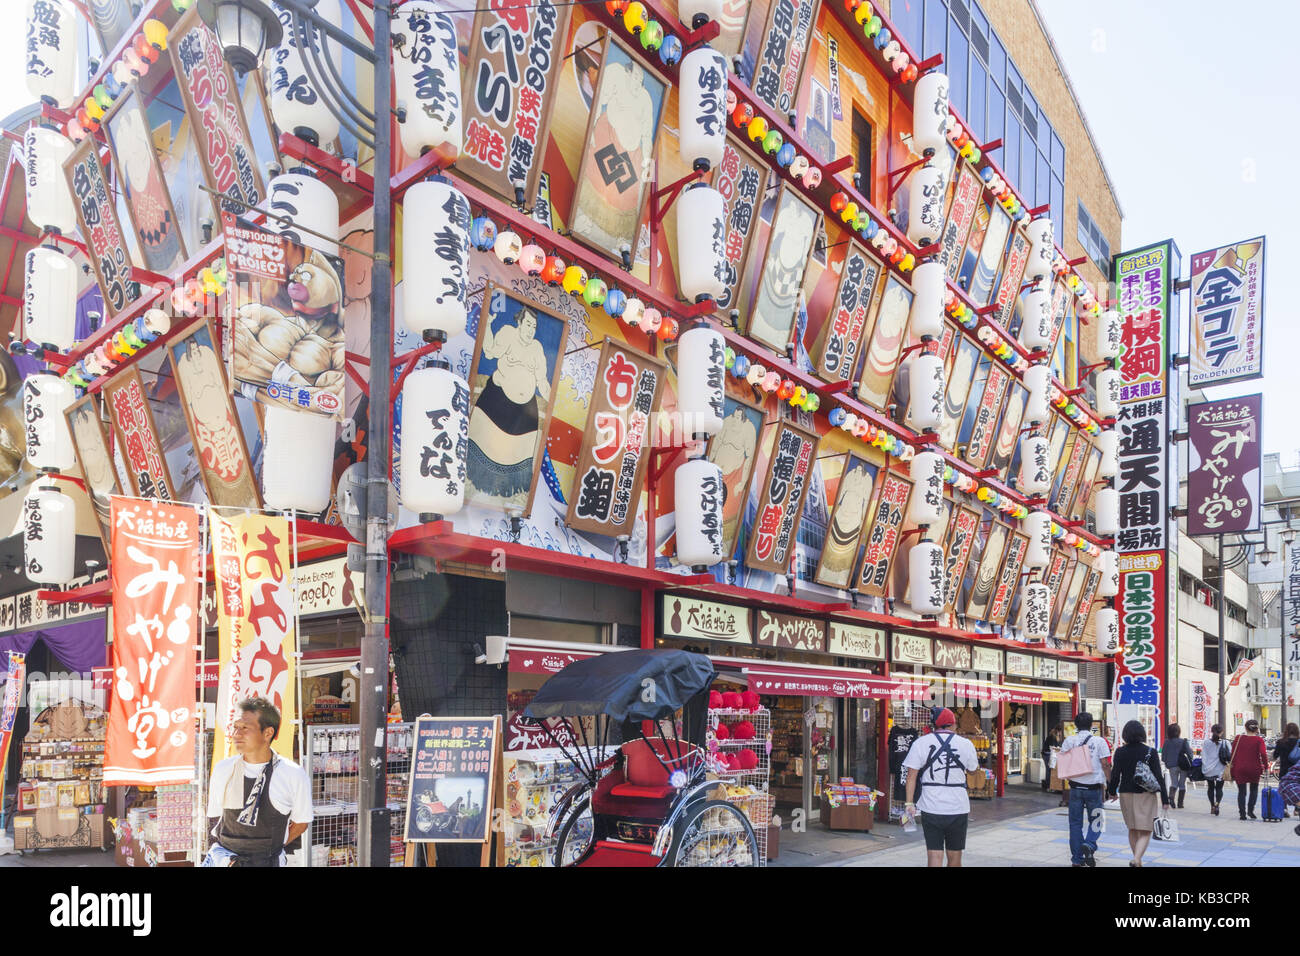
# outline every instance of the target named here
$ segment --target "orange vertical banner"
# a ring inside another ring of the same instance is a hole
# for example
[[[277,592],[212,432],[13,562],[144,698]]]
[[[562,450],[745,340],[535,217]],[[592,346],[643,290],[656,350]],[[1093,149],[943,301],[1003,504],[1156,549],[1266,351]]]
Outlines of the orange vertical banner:
[[[192,782],[195,776],[195,670],[199,615],[199,515],[194,508],[184,505],[112,496],[111,505],[113,640],[111,660],[112,691],[105,744],[104,785],[154,785]]]

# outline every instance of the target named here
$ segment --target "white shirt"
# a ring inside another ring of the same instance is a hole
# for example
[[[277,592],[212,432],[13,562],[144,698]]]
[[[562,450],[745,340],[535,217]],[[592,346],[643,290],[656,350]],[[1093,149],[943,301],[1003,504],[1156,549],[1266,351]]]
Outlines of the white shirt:
[[[269,799],[277,812],[288,815],[288,823],[309,823],[313,817],[310,779],[297,763],[279,756],[270,781]],[[220,761],[215,765],[210,782],[207,815],[210,819],[222,817],[226,790],[237,765],[242,765],[244,778],[256,778],[265,767],[265,763],[244,763],[242,757],[236,755]],[[244,792],[241,786],[238,791],[241,807]]]
[[[1065,753],[1079,746],[1086,746],[1092,754],[1094,769],[1091,773],[1070,779],[1069,783],[1082,785],[1105,784],[1107,780],[1102,767],[1102,760],[1111,756],[1110,747],[1104,739],[1096,735],[1091,730],[1081,731],[1065,739],[1060,752]]]
[[[918,771],[926,765],[932,751],[937,755],[945,739],[951,734],[950,751],[935,759],[919,780],[923,787],[917,806],[921,814],[956,815],[969,813],[970,807],[968,793],[965,787],[965,773],[979,769],[978,757],[973,744],[963,737],[944,730],[942,739],[934,732],[923,735],[914,742],[903,762],[904,767]],[[962,786],[940,786],[945,783]]]

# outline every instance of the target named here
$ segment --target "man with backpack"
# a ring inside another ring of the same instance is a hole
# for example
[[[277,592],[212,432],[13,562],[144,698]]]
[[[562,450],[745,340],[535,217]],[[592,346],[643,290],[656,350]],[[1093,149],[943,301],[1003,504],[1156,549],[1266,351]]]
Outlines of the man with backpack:
[[[1093,716],[1085,710],[1075,717],[1076,734],[1066,738],[1062,745],[1057,768],[1058,775],[1069,783],[1069,835],[1072,866],[1094,867],[1096,846],[1100,833],[1100,822],[1105,795],[1105,788],[1110,772],[1110,748],[1106,741],[1092,732]],[[1073,757],[1067,755],[1080,748],[1084,749]]]
[[[919,808],[927,849],[927,867],[943,867],[946,854],[948,866],[959,867],[965,845],[970,807],[965,774],[979,769],[978,757],[972,743],[954,732],[956,718],[951,710],[942,707],[933,717],[934,730],[914,742],[902,764],[910,770],[906,783],[906,813],[913,818]],[[918,782],[921,796],[916,796]]]

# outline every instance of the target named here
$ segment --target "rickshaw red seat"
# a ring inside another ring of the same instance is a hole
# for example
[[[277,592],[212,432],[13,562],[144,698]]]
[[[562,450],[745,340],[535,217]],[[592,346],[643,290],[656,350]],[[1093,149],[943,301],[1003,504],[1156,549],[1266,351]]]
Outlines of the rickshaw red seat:
[[[662,858],[654,855],[650,851],[651,847],[645,844],[623,843],[612,841],[599,841],[588,856],[579,865],[586,867],[656,867],[662,862]]]
[[[676,788],[668,785],[657,787],[646,787],[625,783],[613,787],[610,792],[613,796],[629,798],[641,798],[659,800],[671,796]]]
[[[594,813],[618,817],[659,820],[665,818],[675,789],[666,785],[659,787],[645,787],[627,783],[623,773],[615,768],[601,778],[593,793],[591,806]]]
[[[651,737],[632,740],[622,744],[621,749],[625,759],[625,771],[627,783],[640,787],[664,787],[668,785],[670,772],[661,761],[674,763],[674,769],[682,768],[684,763],[681,759],[699,748],[684,740],[666,740]]]

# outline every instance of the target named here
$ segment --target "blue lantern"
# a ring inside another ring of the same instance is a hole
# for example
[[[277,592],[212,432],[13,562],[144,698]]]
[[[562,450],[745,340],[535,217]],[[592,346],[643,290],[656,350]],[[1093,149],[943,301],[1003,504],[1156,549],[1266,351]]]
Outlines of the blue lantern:
[[[981,172],[981,176],[984,182],[991,182],[994,175],[994,171],[992,167],[985,167]]]
[[[796,150],[791,144],[786,143],[777,152],[777,160],[780,166],[784,168],[790,166],[796,156]]]
[[[876,235],[880,228],[879,224],[873,219],[868,222],[868,223],[864,230],[866,238],[870,240]]]
[[[658,52],[661,60],[665,65],[673,65],[679,62],[683,54],[683,48],[680,39],[674,35],[669,35],[664,40]]]
[[[617,318],[623,314],[626,306],[627,297],[620,289],[608,289],[603,305],[607,313],[612,317]]]
[[[839,427],[845,421],[847,414],[842,406],[838,406],[829,412],[828,419],[832,427]]]
[[[123,84],[118,80],[110,72],[104,75],[103,83],[107,92],[115,100],[119,97],[124,90]]]
[[[733,377],[740,380],[744,380],[750,368],[750,362],[747,356],[741,354],[736,354],[731,370]]]
[[[497,228],[495,224],[490,218],[481,216],[474,219],[471,226],[471,242],[478,251],[487,251],[493,248],[497,234]]]
[[[892,38],[891,31],[883,27],[874,39],[874,45],[877,50],[883,50],[889,43]]]

